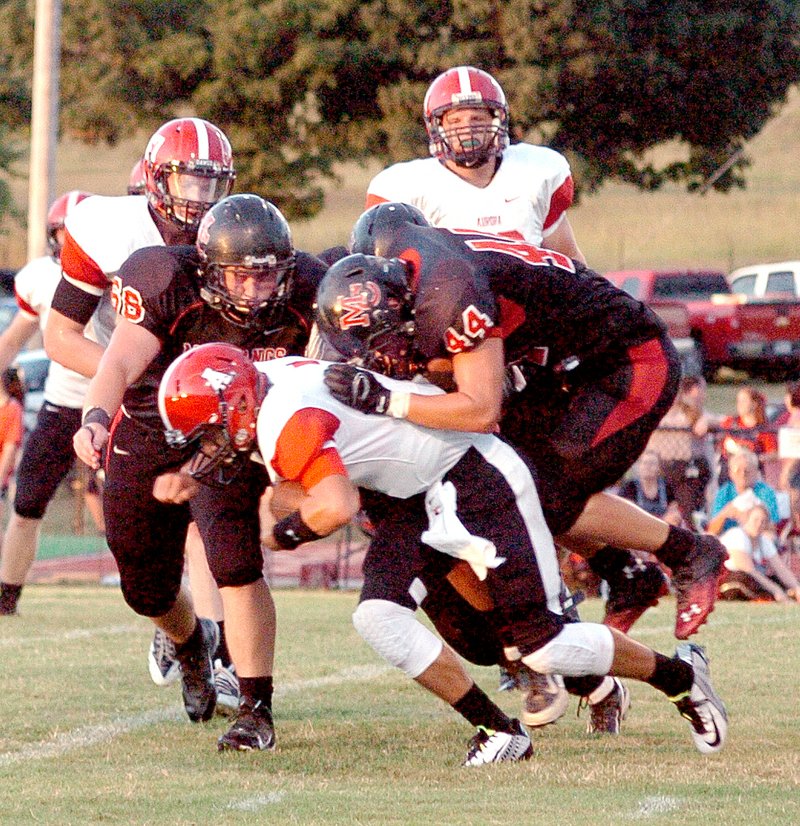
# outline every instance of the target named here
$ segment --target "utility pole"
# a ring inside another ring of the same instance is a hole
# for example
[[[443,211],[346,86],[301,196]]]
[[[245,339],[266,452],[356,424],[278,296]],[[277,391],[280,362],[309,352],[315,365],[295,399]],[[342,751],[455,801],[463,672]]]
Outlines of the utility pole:
[[[60,55],[61,35],[61,0],[36,0],[35,11],[35,27],[31,133],[28,200],[28,260],[44,255],[46,251],[46,217],[49,206],[54,198],[55,168],[55,154],[58,130]]]

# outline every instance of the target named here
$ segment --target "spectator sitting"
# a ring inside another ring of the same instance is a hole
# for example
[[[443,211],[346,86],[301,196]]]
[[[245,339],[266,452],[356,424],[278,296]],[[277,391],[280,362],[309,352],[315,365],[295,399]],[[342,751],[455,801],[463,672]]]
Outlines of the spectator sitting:
[[[733,455],[744,448],[751,450],[758,458],[760,467],[771,484],[777,485],[779,473],[777,429],[768,422],[766,411],[766,398],[763,393],[752,387],[747,386],[740,389],[736,397],[736,416],[725,416],[720,422],[720,428],[727,432],[724,436],[721,449],[723,465],[721,472],[721,482],[728,478],[730,472],[727,468]]]
[[[635,476],[622,483],[618,491],[619,495],[634,502],[649,513],[663,519],[670,524],[680,526],[683,521],[672,487],[664,475],[658,454],[652,450],[645,450],[634,467]]]
[[[718,428],[721,417],[705,409],[706,381],[700,376],[685,376],[681,381],[674,403],[652,435],[648,447],[659,456],[665,477],[672,487],[685,524],[692,525],[695,513],[706,514],[711,503],[710,497],[716,492],[715,461],[713,442],[709,433]]]
[[[800,583],[781,557],[775,543],[768,530],[770,526],[769,514],[763,503],[754,499],[754,505],[742,515],[741,524],[725,531],[720,538],[730,557],[725,563],[727,572],[720,586],[720,597],[730,599],[760,599],[780,601],[800,601]]]
[[[706,531],[711,534],[718,535],[730,528],[742,523],[742,519],[753,504],[752,497],[757,498],[766,506],[771,523],[776,526],[780,518],[775,490],[761,479],[757,455],[751,451],[744,449],[731,457],[729,468],[730,479],[720,487],[712,507]]]

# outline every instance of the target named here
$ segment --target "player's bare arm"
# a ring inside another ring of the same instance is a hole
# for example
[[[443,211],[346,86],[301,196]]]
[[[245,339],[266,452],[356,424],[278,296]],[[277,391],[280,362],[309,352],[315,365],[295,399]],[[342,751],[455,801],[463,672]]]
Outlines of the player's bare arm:
[[[50,358],[68,368],[88,377],[94,376],[104,352],[102,346],[84,336],[84,326],[52,308],[49,313],[43,337],[45,349]]]
[[[84,403],[84,424],[73,438],[73,445],[79,458],[94,469],[99,467],[101,451],[108,441],[110,422],[119,410],[125,391],[141,374],[159,351],[161,345],[159,339],[147,330],[126,320],[121,320],[115,330],[108,347],[103,354],[96,373],[89,386]]]

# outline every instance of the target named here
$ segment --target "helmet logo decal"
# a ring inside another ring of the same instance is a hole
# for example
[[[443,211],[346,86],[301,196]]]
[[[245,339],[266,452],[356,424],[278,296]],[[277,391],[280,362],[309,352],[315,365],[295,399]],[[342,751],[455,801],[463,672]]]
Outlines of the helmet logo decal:
[[[207,366],[202,372],[201,376],[211,389],[218,393],[222,392],[229,387],[234,377],[233,373],[219,371]]]
[[[210,239],[210,227],[214,224],[216,219],[215,215],[208,211],[204,217],[198,229],[197,242],[199,244],[208,244]]]
[[[337,296],[337,304],[341,307],[342,313],[339,320],[340,329],[345,330],[358,326],[369,327],[371,323],[369,313],[370,308],[379,306],[381,299],[381,289],[375,282],[369,281],[363,284],[359,282],[350,284],[350,296]]]

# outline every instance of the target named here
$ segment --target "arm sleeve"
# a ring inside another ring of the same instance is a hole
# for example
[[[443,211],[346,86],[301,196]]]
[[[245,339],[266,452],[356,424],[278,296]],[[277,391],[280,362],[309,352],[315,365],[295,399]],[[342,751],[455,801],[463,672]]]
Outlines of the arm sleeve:
[[[275,471],[284,479],[299,482],[306,491],[326,477],[332,475],[348,476],[345,467],[333,442],[333,437],[339,426],[339,420],[332,414],[317,408],[303,408],[294,413],[283,428],[277,440],[274,454],[271,463]]]

